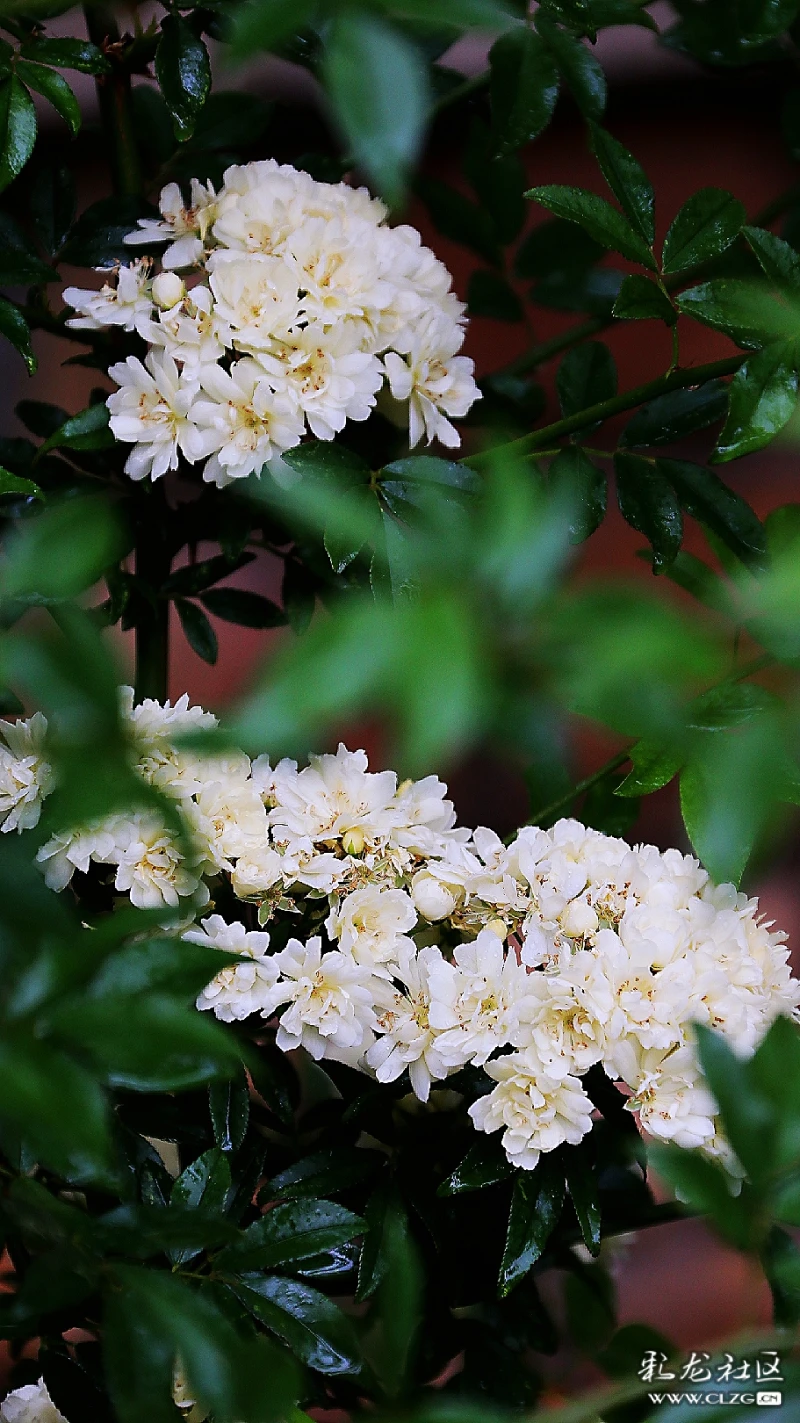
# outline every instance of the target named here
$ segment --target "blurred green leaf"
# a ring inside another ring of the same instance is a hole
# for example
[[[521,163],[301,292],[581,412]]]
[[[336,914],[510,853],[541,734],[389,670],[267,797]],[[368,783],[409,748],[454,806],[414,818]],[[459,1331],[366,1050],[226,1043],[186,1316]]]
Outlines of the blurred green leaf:
[[[594,464],[579,446],[564,448],[550,464],[549,477],[557,486],[561,486],[572,509],[570,524],[571,541],[577,543],[584,541],[599,527],[605,516],[607,504],[607,480],[602,470]]]
[[[641,274],[631,274],[625,278],[613,306],[613,314],[616,318],[625,320],[658,319],[671,326],[677,321],[677,314],[668,297],[652,280]]]
[[[724,418],[728,404],[728,387],[723,381],[714,380],[693,388],[674,391],[656,398],[639,409],[622,432],[619,442],[622,447],[635,448],[672,443],[697,430],[705,428]]]
[[[758,260],[767,277],[780,288],[794,294],[800,294],[800,256],[790,244],[767,230],[746,225],[742,231],[748,243]]]
[[[336,18],[326,46],[323,71],[326,88],[336,116],[358,164],[362,166],[390,205],[397,205],[402,198],[409,169],[419,151],[429,102],[426,74],[417,50],[401,33],[377,17],[360,11],[344,11]]]
[[[757,349],[773,340],[783,338],[794,339],[800,335],[800,316],[793,306],[779,302],[774,295],[752,282],[734,278],[719,278],[691,288],[681,293],[675,300],[681,312],[731,337],[740,346]]]
[[[97,76],[109,73],[111,68],[110,62],[96,45],[86,40],[70,38],[51,38],[41,34],[25,41],[20,52],[25,59],[41,64],[70,69]]]
[[[468,286],[467,303],[469,314],[473,317],[487,317],[512,323],[522,321],[524,316],[524,310],[520,299],[507,280],[499,273],[489,270],[478,270],[472,273]]]
[[[104,571],[124,551],[124,536],[113,512],[104,499],[93,497],[69,500],[51,506],[38,518],[26,521],[9,543],[0,579],[0,594],[6,598],[25,597],[55,601],[71,598],[94,584]]]
[[[4,1136],[7,1129],[18,1131],[31,1145],[41,1161],[66,1179],[76,1182],[107,1181],[113,1166],[110,1132],[110,1117],[104,1094],[95,1079],[83,1067],[45,1042],[38,1042],[31,1036],[13,1035],[6,1029],[0,1042],[0,1069],[6,1084],[0,1104],[0,1123]]]
[[[569,351],[562,360],[556,375],[556,387],[562,415],[568,417],[596,404],[610,399],[617,392],[617,375],[614,360],[608,348],[601,342],[587,341]]]
[[[276,604],[259,594],[243,589],[225,587],[211,589],[201,594],[201,601],[208,612],[225,621],[243,626],[260,629],[272,628],[286,625],[287,617]]]
[[[174,603],[184,634],[193,651],[204,661],[212,665],[216,664],[218,653],[218,642],[216,634],[206,615],[198,605],[183,598],[175,598]]]

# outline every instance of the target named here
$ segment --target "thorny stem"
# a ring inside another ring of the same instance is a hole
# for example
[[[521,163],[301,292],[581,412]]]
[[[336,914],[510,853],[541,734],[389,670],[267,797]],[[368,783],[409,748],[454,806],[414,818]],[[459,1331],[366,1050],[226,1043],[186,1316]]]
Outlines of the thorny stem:
[[[735,373],[747,358],[747,353],[743,353],[701,366],[679,369],[615,396],[497,447],[464,457],[463,462],[475,467],[490,461],[498,454],[516,457],[537,455],[557,441],[593,424],[605,421],[669,392],[702,384],[712,379]]]

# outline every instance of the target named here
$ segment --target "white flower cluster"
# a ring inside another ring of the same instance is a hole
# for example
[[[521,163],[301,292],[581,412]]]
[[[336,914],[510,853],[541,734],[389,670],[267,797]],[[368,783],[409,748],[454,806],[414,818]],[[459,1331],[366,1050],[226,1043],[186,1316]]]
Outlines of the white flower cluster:
[[[168,241],[157,276],[149,256],[117,269],[98,292],[67,287],[64,300],[80,314],[67,323],[77,329],[97,330],[116,325],[142,336],[151,347],[143,362],[133,356],[109,369],[119,389],[108,398],[111,428],[117,439],[134,445],[125,467],[131,479],[158,478],[177,466],[180,454],[191,464],[203,462],[203,479],[221,486],[259,471],[310,432],[320,440],[332,440],[348,420],[367,420],[380,394],[406,407],[411,447],[425,437],[455,448],[460,438],[450,419],[464,416],[478,396],[471,360],[458,354],[464,339],[464,307],[452,292],[450,274],[410,226],[387,227],[385,207],[362,189],[318,182],[302,171],[268,160],[227,169],[219,194],[193,180],[188,208],[176,183],[160,194],[161,220],[145,219],[125,241],[150,248]]]
[[[9,1393],[0,1405],[0,1423],[68,1423],[52,1401],[43,1379],[36,1384],[25,1385]]]
[[[212,725],[215,718],[186,702],[134,706],[130,689],[123,689],[123,712],[139,774],[178,802],[190,831],[190,850],[181,849],[153,811],[121,816],[54,837],[38,851],[47,882],[58,890],[96,861],[137,906],[181,906],[190,922],[183,936],[232,957],[199,997],[198,1006],[225,1021],[277,1018],[277,1045],[348,1063],[386,1083],[407,1074],[416,1097],[426,1102],[432,1086],[469,1065],[480,1070],[485,1089],[469,1109],[477,1130],[500,1133],[509,1160],[526,1170],[561,1143],[577,1143],[591,1128],[594,1108],[582,1079],[596,1065],[630,1094],[628,1104],[650,1135],[707,1151],[737,1169],[717,1124],[715,1104],[700,1075],[691,1025],[702,1022],[720,1031],[740,1055],[751,1055],[776,1015],[798,1013],[800,982],[790,975],[785,938],[758,919],[757,904],[731,886],[715,886],[691,856],[623,842],[564,819],[548,830],[525,826],[508,847],[490,830],[458,828],[444,785],[433,776],[399,785],[393,772],[371,773],[363,751],[313,757],[306,767],[236,754],[205,759],[174,745],[176,735]],[[7,749],[0,756],[0,812],[5,830],[33,825],[54,778],[45,758],[43,718],[5,726]],[[222,876],[242,905],[234,923],[212,912],[198,924],[197,914],[219,890]],[[286,941],[287,915],[296,915],[298,933]]]

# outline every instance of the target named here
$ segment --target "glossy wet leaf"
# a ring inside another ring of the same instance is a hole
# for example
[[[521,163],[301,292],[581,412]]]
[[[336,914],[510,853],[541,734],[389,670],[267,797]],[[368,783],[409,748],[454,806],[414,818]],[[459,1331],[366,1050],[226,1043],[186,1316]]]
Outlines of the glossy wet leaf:
[[[662,257],[663,271],[669,274],[681,272],[724,252],[738,236],[745,222],[746,212],[742,203],[725,190],[709,187],[700,190],[687,200],[673,221],[665,238]]]
[[[498,38],[490,51],[492,123],[498,153],[509,153],[537,137],[547,126],[552,116],[558,94],[558,72],[551,49],[541,36],[523,25]]]
[[[529,190],[527,196],[545,207],[557,217],[580,225],[601,246],[620,253],[632,261],[654,270],[656,265],[648,244],[621,213],[604,199],[588,191],[563,185],[547,185]]]
[[[727,462],[765,447],[781,431],[791,418],[797,403],[798,376],[793,342],[774,342],[751,356],[735,374],[730,384],[728,416],[715,448],[714,456],[715,462]]]
[[[653,549],[655,571],[659,571],[670,563],[679,552],[683,531],[683,526],[679,501],[669,480],[656,464],[635,455],[617,453],[614,463],[619,507],[624,519],[647,538]]]
[[[500,1298],[506,1297],[517,1286],[541,1256],[561,1214],[565,1190],[563,1173],[558,1164],[544,1156],[535,1171],[520,1173],[515,1183],[498,1283]]]
[[[655,199],[652,184],[636,158],[608,131],[595,124],[591,126],[591,145],[606,181],[632,226],[649,248],[654,243],[655,229],[654,207]]]

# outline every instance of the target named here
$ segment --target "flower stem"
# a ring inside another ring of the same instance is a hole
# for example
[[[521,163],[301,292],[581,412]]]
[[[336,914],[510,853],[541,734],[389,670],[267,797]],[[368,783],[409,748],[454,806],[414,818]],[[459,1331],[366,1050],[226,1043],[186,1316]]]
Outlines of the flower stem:
[[[594,772],[570,788],[568,792],[549,804],[536,810],[526,823],[536,825],[560,811],[569,807],[577,796],[591,789],[607,775],[620,768],[630,759],[629,749],[617,753]]]
[[[169,600],[158,595],[171,570],[171,552],[168,540],[168,510],[162,485],[157,484],[140,487],[138,528],[135,549],[135,572],[141,591],[140,608],[135,627],[135,697],[138,702],[148,697],[162,702],[168,695],[169,651]]]
[[[521,457],[539,454],[541,450],[587,426],[604,421],[672,391],[702,384],[710,380],[735,373],[748,357],[744,352],[734,356],[700,366],[675,370],[640,386],[631,389],[502,445],[465,457],[463,461],[473,467],[489,462],[498,454]]]
[[[141,169],[130,100],[131,94],[130,74],[116,53],[109,52],[109,47],[119,44],[120,34],[113,7],[105,4],[86,4],[84,8],[88,35],[91,41],[103,50],[112,63],[112,73],[98,76],[96,83],[102,123],[108,146],[114,191],[118,195],[138,195],[142,188]]]

